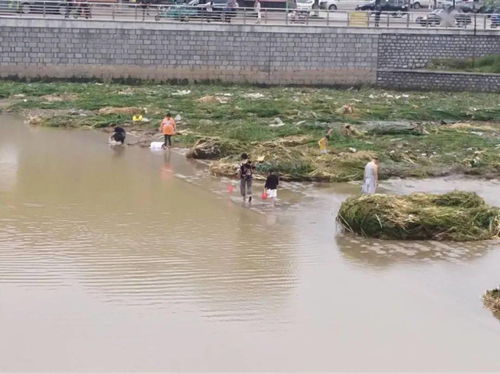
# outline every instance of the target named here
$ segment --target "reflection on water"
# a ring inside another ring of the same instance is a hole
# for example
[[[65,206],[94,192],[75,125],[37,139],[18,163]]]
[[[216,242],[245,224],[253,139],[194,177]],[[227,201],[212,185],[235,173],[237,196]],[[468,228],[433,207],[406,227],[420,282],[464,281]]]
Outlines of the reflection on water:
[[[4,144],[0,150],[0,191],[7,191],[12,190],[15,188],[17,180],[18,158],[17,148],[11,144]]]
[[[257,198],[252,207],[243,207],[236,191],[231,194],[226,185],[234,181],[210,177],[203,166],[174,151],[153,152],[135,147],[109,147],[106,134],[88,131],[68,131],[25,127],[16,119],[0,116],[0,313],[0,371],[112,371],[259,370],[263,371],[304,370],[500,370],[498,351],[500,332],[480,303],[479,294],[497,283],[500,257],[497,243],[475,243],[469,244],[384,242],[335,233],[335,214],[343,199],[359,190],[356,184],[320,186],[285,183],[279,192],[280,206],[275,209]],[[385,184],[386,189],[398,192],[399,185]],[[487,199],[500,201],[483,187]]]
[[[107,151],[97,134],[81,133],[79,143],[73,134],[49,131],[37,133],[35,142],[47,147],[47,143],[56,142],[59,149],[53,153],[54,157],[38,157],[32,143],[24,150],[19,169],[19,178],[22,183],[9,199],[14,204],[10,212],[2,217],[7,228],[0,233],[0,271],[3,283],[44,284],[63,284],[74,277],[92,292],[106,295],[106,300],[131,304],[185,304],[202,301],[205,313],[215,318],[232,319],[251,315],[254,320],[262,317],[258,314],[275,308],[286,300],[286,296],[293,288],[295,277],[290,263],[293,259],[287,245],[293,234],[286,226],[274,225],[272,230],[267,230],[269,217],[258,217],[234,204],[226,205],[209,198],[210,194],[204,187],[210,187],[210,181],[200,181],[198,186],[176,177],[177,172],[192,175],[196,173],[183,157],[170,151],[152,154],[140,149],[127,149],[121,146],[108,147],[112,157],[106,157]],[[149,167],[158,170],[158,174],[149,174]],[[77,155],[71,154],[74,146]]]
[[[427,263],[438,260],[443,260],[452,262],[457,261],[469,261],[485,255],[488,250],[493,249],[498,245],[498,241],[489,241],[466,243],[456,243],[432,241],[412,241],[408,242],[398,241],[392,241],[363,238],[348,233],[336,236],[336,242],[340,250],[346,257],[362,264],[367,264],[377,266],[385,266],[400,262]]]

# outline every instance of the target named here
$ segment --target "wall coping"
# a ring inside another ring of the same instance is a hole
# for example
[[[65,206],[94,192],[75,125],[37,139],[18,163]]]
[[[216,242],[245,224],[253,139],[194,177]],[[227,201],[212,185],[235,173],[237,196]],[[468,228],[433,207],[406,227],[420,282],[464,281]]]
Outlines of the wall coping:
[[[300,25],[252,25],[230,24],[170,23],[161,23],[150,21],[143,22],[127,21],[78,20],[27,18],[10,18],[0,17],[0,27],[54,28],[99,29],[154,30],[169,30],[212,32],[247,32],[280,33],[325,34],[361,34],[384,35],[404,34],[423,35],[444,35],[457,36],[468,35],[473,36],[473,30],[421,29],[393,28],[390,29],[362,27],[344,27]],[[495,36],[500,38],[500,31],[494,30],[484,30],[475,32],[477,36]]]

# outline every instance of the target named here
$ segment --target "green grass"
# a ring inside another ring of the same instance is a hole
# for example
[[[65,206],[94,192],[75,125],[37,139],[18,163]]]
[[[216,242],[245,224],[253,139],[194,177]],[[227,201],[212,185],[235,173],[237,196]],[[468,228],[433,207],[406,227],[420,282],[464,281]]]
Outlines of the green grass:
[[[308,145],[300,146],[294,160],[274,158],[272,163],[262,165],[263,170],[272,167],[296,179],[307,178],[309,173],[320,166],[326,169],[335,169],[335,175],[330,180],[349,180],[361,178],[365,159],[353,159],[348,156],[339,156],[335,159],[318,161],[317,141],[331,125],[339,127],[344,123],[358,124],[371,120],[384,121],[403,120],[423,122],[434,121],[500,121],[500,95],[487,93],[413,92],[399,92],[371,88],[349,89],[294,87],[263,87],[230,85],[189,84],[181,85],[144,83],[135,85],[94,83],[48,82],[26,83],[0,80],[0,98],[8,100],[7,110],[19,111],[46,110],[51,114],[43,117],[42,125],[58,127],[73,127],[86,126],[98,128],[118,124],[132,124],[127,115],[99,115],[96,110],[108,106],[124,107],[129,106],[145,108],[151,122],[142,126],[147,129],[156,128],[166,113],[180,114],[184,119],[178,128],[189,131],[189,135],[178,137],[177,142],[189,146],[203,136],[220,137],[250,151],[262,143],[293,135],[307,135],[313,139]],[[500,174],[499,130],[477,135],[481,128],[455,129],[433,125],[429,127],[432,134],[424,136],[406,135],[368,135],[358,138],[343,137],[338,131],[334,133],[329,147],[337,155],[349,153],[349,148],[378,153],[386,167],[382,169],[382,176],[425,176],[439,174],[447,168],[477,174]],[[217,96],[228,99],[227,103],[210,102],[204,103],[198,100],[205,96]],[[345,104],[353,105],[355,113],[344,115],[337,111]],[[285,124],[280,127],[271,126],[278,116]],[[46,95],[65,97],[60,101],[50,101]],[[256,92],[264,96],[253,100],[247,96]],[[86,116],[71,114],[74,110],[85,110]],[[176,95],[182,90],[190,90],[188,95]]]
[[[430,62],[427,67],[430,69],[441,70],[460,71],[475,72],[500,74],[500,53],[495,55],[490,55],[477,58],[455,59],[435,59]]]

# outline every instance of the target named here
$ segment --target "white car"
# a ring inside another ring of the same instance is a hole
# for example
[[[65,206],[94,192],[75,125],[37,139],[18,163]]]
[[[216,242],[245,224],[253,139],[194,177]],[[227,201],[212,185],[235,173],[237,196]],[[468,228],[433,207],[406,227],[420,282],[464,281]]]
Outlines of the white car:
[[[296,8],[295,8],[297,12],[308,13],[309,13],[312,11],[314,3],[314,0],[297,0],[296,3]]]
[[[332,11],[341,10],[353,10],[357,7],[356,6],[360,4],[360,0],[319,0],[319,5],[320,9]],[[367,3],[371,1],[372,0],[362,0],[361,3]]]
[[[416,9],[427,8],[427,9],[431,8],[434,3],[434,0],[411,0],[410,3],[410,7],[414,9]]]

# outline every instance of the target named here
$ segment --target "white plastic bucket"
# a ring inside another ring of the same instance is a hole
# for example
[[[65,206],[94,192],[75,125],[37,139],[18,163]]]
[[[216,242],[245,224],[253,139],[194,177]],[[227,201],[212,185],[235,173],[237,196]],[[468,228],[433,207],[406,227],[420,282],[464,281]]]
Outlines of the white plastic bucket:
[[[150,149],[155,150],[161,150],[164,143],[160,141],[161,142],[155,141],[157,142],[151,142],[150,145]]]

